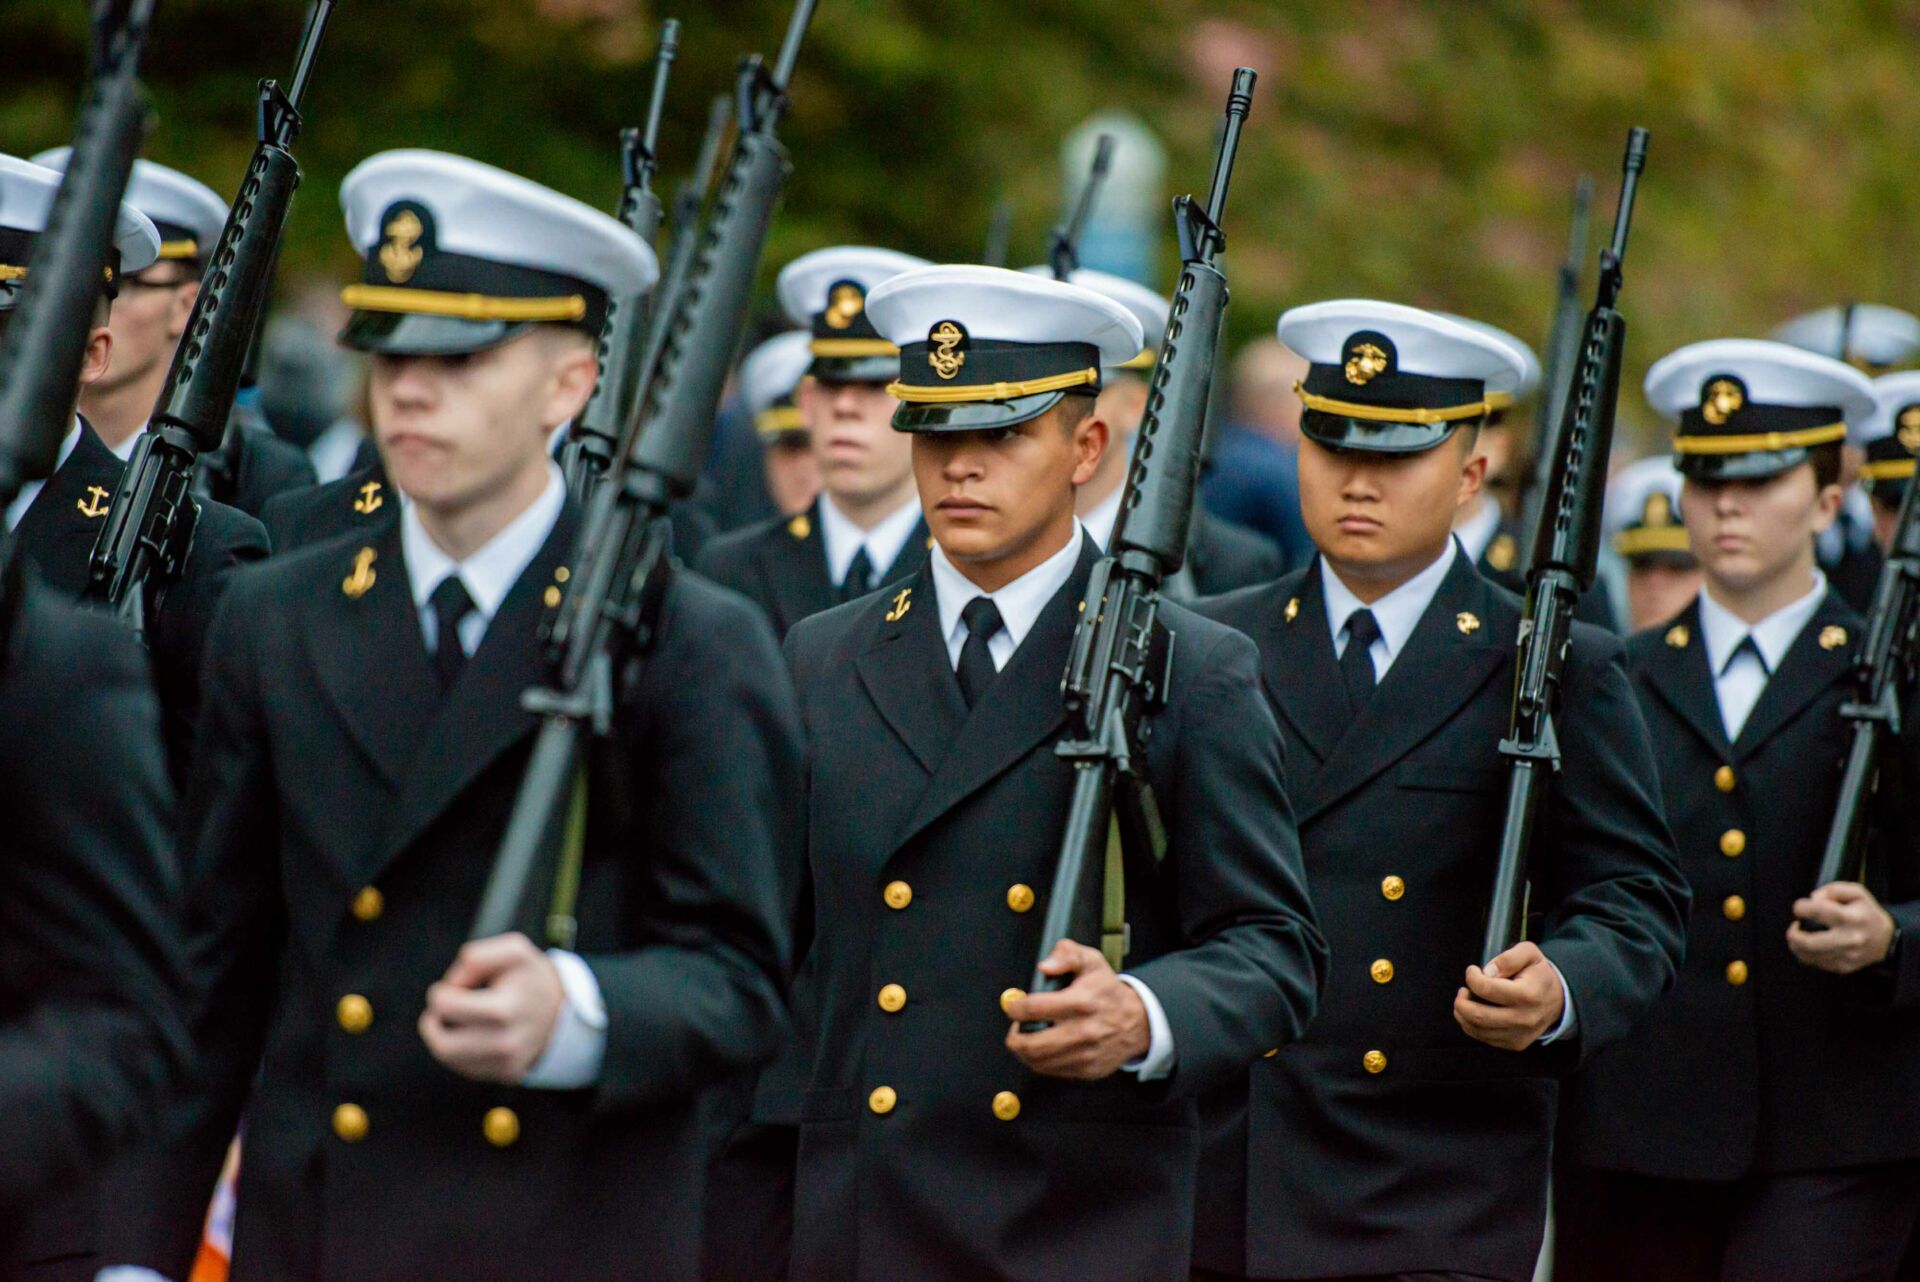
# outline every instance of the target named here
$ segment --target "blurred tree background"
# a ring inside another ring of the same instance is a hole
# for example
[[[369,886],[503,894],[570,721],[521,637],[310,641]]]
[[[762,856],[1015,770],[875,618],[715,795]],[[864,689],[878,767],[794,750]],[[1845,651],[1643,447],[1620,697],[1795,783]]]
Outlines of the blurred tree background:
[[[1910,188],[1920,165],[1920,9],[1891,0],[1830,0],[1826,3],[1517,0],[1329,5],[1298,0],[966,0],[823,0],[801,62],[786,139],[797,164],[766,267],[823,244],[871,241],[946,260],[978,258],[995,201],[1014,202],[1013,265],[1039,260],[1062,199],[1061,140],[1091,114],[1117,108],[1137,115],[1167,148],[1166,196],[1204,187],[1230,70],[1243,61],[1262,73],[1229,211],[1235,334],[1264,333],[1285,306],[1329,296],[1376,296],[1468,313],[1542,343],[1576,175],[1596,176],[1594,251],[1610,226],[1621,142],[1630,123],[1654,131],[1627,275],[1634,380],[1665,349],[1706,336],[1762,334],[1794,312],[1847,299],[1911,305],[1917,229]],[[333,196],[339,179],[360,157],[393,146],[442,147],[516,170],[610,210],[618,193],[615,136],[643,113],[658,20],[678,16],[685,25],[662,142],[665,193],[692,162],[711,96],[726,90],[742,51],[776,52],[789,11],[785,0],[341,0],[308,103],[304,185],[284,259],[282,291],[354,272]],[[159,114],[146,154],[232,192],[251,148],[254,80],[287,75],[305,7],[299,0],[162,0],[146,74]],[[85,5],[79,0],[4,0],[9,69],[0,90],[0,148],[23,155],[66,140],[84,73]],[[1170,289],[1175,260],[1169,231],[1151,284]],[[1637,395],[1622,403],[1644,440],[1655,434]]]

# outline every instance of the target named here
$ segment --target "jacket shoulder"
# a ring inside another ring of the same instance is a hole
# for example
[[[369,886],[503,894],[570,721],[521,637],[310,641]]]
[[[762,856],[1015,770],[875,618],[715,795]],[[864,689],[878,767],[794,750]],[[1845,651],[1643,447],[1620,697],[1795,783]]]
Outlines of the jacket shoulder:
[[[801,663],[850,662],[869,644],[891,611],[898,592],[889,588],[802,618],[789,629],[784,645],[790,662],[797,669]],[[902,585],[906,589],[916,588],[921,581],[915,578]],[[925,608],[934,608],[930,595]]]
[[[1275,612],[1284,608],[1286,602],[1299,596],[1309,570],[1302,568],[1269,582],[1257,584],[1217,596],[1197,600],[1188,607],[1189,612],[1249,634]]]
[[[694,567],[701,573],[724,582],[732,578],[750,562],[755,549],[783,528],[791,518],[775,516],[707,538],[693,561]]]

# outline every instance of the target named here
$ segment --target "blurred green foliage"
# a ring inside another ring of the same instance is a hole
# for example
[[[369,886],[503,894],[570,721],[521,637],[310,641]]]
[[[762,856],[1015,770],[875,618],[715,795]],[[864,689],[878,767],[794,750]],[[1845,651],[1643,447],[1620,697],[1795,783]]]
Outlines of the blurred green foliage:
[[[1059,205],[1058,140],[1093,112],[1118,106],[1139,114],[1167,143],[1174,191],[1204,187],[1228,72],[1240,60],[1263,73],[1236,180],[1229,227],[1236,335],[1262,333],[1286,305],[1332,296],[1376,296],[1466,312],[1542,342],[1574,177],[1584,169],[1598,178],[1594,248],[1610,225],[1620,144],[1630,123],[1654,131],[1625,293],[1635,378],[1661,351],[1701,337],[1760,333],[1797,311],[1847,298],[1913,304],[1913,175],[1920,170],[1920,10],[1891,0],[1829,0],[1825,3],[1521,0],[1330,5],[1297,0],[824,0],[802,59],[787,138],[797,166],[767,266],[822,244],[872,241],[943,259],[975,258],[995,199],[1015,201],[1014,262],[1038,260]],[[308,104],[304,186],[284,262],[292,277],[345,278],[354,268],[332,195],[341,175],[365,154],[402,144],[447,148],[517,170],[610,210],[617,196],[616,134],[643,111],[655,32],[662,15],[686,25],[662,144],[668,189],[691,161],[712,95],[727,91],[740,52],[776,49],[788,15],[785,0],[708,0],[680,7],[643,0],[341,0]],[[287,73],[304,11],[298,0],[162,0],[147,72],[159,113],[147,154],[232,191],[251,146],[253,81]],[[84,72],[85,10],[79,0],[6,0],[9,73],[0,85],[0,147],[22,155],[65,140]],[[1160,285],[1170,287],[1174,259],[1169,234]]]

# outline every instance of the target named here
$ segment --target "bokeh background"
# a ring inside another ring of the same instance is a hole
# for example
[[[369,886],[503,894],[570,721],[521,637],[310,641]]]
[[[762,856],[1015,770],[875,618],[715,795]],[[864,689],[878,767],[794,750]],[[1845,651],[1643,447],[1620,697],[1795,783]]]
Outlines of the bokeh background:
[[[1039,260],[1064,199],[1066,142],[1093,117],[1122,112],[1129,140],[1154,139],[1164,164],[1145,178],[1149,226],[1097,227],[1087,254],[1170,289],[1175,265],[1166,200],[1204,185],[1230,69],[1245,62],[1262,73],[1229,213],[1234,338],[1259,335],[1287,305],[1346,294],[1377,296],[1466,313],[1543,344],[1576,175],[1596,176],[1593,252],[1610,225],[1621,144],[1629,124],[1649,125],[1654,138],[1628,265],[1631,381],[1665,349],[1706,336],[1762,334],[1794,312],[1845,300],[1905,303],[1913,287],[1915,178],[1920,172],[1920,8],[1887,0],[1787,3],[1669,0],[1312,3],[1277,0],[822,0],[799,70],[787,138],[797,165],[764,270],[821,244],[871,241],[946,260],[979,258],[996,201],[1012,202],[1012,265]],[[618,195],[617,131],[643,114],[658,20],[677,16],[685,26],[661,146],[667,192],[691,165],[712,95],[726,91],[741,52],[777,49],[789,10],[784,0],[342,0],[310,98],[300,156],[307,174],[284,259],[282,296],[345,279],[355,270],[333,198],[339,177],[365,154],[402,144],[447,148],[506,166],[610,210]],[[298,0],[162,0],[147,69],[159,116],[146,154],[232,192],[252,144],[254,80],[287,73],[306,6]],[[86,13],[82,0],[4,0],[7,74],[0,81],[0,148],[22,155],[66,140],[84,75]],[[1636,395],[1622,397],[1624,439],[1647,448],[1660,434]]]

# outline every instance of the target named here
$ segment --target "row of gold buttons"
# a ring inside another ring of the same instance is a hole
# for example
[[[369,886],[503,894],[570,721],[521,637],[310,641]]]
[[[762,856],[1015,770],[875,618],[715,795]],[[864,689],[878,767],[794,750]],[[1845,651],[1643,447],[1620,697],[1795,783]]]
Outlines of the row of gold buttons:
[[[520,1138],[520,1122],[516,1113],[508,1107],[496,1107],[489,1110],[482,1119],[482,1133],[487,1142],[499,1148],[509,1147]],[[351,1102],[339,1104],[332,1112],[332,1127],[337,1137],[345,1143],[356,1144],[364,1140],[370,1131],[370,1119],[364,1108]]]

